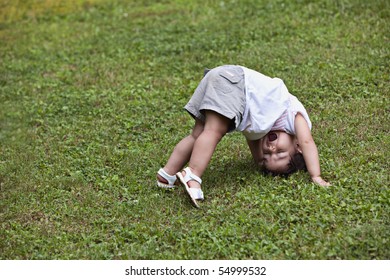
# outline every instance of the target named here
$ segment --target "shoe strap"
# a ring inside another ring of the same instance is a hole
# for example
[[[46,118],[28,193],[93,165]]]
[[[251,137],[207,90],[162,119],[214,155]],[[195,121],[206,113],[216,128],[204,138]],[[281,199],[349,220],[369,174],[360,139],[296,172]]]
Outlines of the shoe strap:
[[[194,180],[200,184],[202,184],[202,182],[201,178],[196,175],[192,173],[191,169],[188,167],[187,167],[184,169],[185,173],[184,179],[186,183],[189,181]]]
[[[159,175],[168,181],[169,184],[172,185],[175,183],[176,179],[176,175],[169,175],[162,167],[158,172]]]
[[[197,188],[189,188],[189,190],[191,193],[194,199],[200,200],[204,200],[204,195],[202,190]]]

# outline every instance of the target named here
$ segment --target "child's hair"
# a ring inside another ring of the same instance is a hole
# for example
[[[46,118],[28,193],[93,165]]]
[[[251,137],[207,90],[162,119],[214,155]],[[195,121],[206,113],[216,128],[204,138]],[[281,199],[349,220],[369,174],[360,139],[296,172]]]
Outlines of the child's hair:
[[[266,174],[268,174],[274,176],[280,176],[287,177],[293,173],[294,173],[300,170],[307,171],[307,167],[303,156],[302,153],[297,153],[292,156],[287,168],[284,172],[276,172],[266,169],[268,168],[263,167],[262,171]]]

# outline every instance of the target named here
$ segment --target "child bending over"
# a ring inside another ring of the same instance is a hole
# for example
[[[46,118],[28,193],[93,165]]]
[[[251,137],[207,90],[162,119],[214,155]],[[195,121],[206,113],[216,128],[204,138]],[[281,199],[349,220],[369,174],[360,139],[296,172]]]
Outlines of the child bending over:
[[[198,200],[203,200],[204,196],[201,187],[202,182],[201,178],[212,156],[217,145],[226,133],[236,130],[242,132],[245,136],[252,155],[256,163],[267,172],[274,174],[288,174],[301,169],[307,170],[311,177],[312,181],[322,186],[329,186],[330,184],[321,178],[319,159],[317,148],[311,134],[311,122],[305,109],[298,99],[289,93],[282,80],[275,78],[271,78],[260,73],[242,66],[230,65],[225,65],[214,68],[206,73],[185,108],[196,121],[191,134],[182,139],[175,147],[165,166],[157,172],[157,185],[166,188],[172,188],[178,179],[185,189],[194,206],[199,207]],[[182,169],[188,162],[188,167]]]

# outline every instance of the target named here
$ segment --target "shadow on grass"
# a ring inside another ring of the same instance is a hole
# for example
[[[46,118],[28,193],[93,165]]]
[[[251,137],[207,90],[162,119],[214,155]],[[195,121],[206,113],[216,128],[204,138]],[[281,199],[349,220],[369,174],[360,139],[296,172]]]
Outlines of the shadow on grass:
[[[262,173],[249,158],[245,158],[237,160],[227,160],[217,163],[210,165],[203,177],[203,189],[208,192],[211,196],[216,195],[223,195],[224,193],[228,193],[232,195],[243,190],[243,189],[247,188],[249,183],[253,183],[257,179],[253,179],[257,176],[264,177]]]

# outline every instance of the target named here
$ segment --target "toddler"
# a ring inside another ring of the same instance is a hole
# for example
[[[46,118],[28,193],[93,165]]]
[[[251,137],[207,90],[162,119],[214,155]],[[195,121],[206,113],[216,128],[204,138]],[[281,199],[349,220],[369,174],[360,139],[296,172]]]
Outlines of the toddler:
[[[243,133],[255,162],[265,171],[274,174],[289,174],[297,170],[304,169],[308,171],[313,181],[322,186],[331,185],[321,178],[319,159],[317,148],[311,134],[311,122],[305,109],[296,97],[290,94],[283,81],[277,78],[272,78],[242,66],[232,65],[223,65],[207,71],[185,108],[195,120],[195,124],[191,133],[180,141],[175,147],[165,166],[157,172],[157,185],[164,188],[173,188],[178,179],[185,189],[194,206],[199,207],[198,200],[203,200],[204,196],[201,187],[202,182],[201,178],[210,160],[217,145],[226,133],[234,131],[239,131]],[[182,169],[188,162],[188,167]]]

